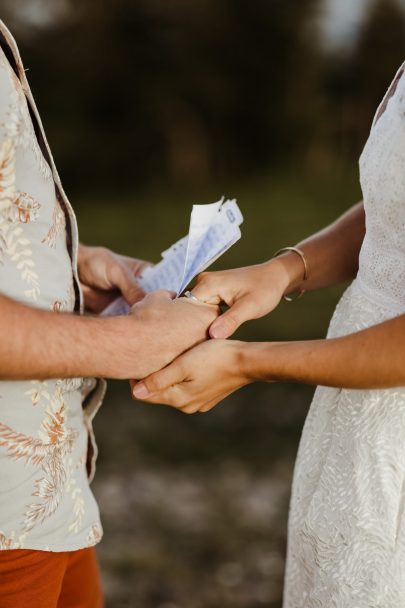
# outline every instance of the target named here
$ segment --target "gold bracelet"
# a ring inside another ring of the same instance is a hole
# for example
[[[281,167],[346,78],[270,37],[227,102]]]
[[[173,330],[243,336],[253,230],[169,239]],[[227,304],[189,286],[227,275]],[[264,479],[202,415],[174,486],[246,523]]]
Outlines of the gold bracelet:
[[[299,255],[303,263],[304,267],[304,275],[303,282],[307,281],[309,276],[309,268],[307,260],[305,255],[302,250],[296,247],[285,247],[278,250],[274,253],[272,257],[274,258],[286,252],[292,251]],[[298,292],[298,294],[295,298],[284,294],[283,298],[285,301],[290,302],[300,298],[305,292],[307,290],[303,289]]]

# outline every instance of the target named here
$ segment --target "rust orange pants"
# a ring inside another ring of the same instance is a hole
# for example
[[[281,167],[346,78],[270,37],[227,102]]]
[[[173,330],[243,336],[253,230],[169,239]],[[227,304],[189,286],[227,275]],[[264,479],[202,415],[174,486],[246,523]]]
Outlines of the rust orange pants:
[[[100,575],[94,547],[68,552],[53,552],[29,550],[6,550],[0,551],[0,608],[103,608],[103,602]]]

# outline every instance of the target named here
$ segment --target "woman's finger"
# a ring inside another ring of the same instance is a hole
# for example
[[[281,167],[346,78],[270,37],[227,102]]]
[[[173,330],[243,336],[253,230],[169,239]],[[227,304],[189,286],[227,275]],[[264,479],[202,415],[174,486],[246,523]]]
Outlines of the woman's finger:
[[[135,400],[144,402],[149,404],[164,405],[178,409],[178,406],[176,402],[176,396],[175,387],[171,387],[166,390],[159,393],[155,393],[146,398],[138,399],[136,396]]]
[[[159,394],[159,395],[171,387],[182,382],[186,378],[181,365],[177,361],[175,361],[168,366],[144,379],[135,385],[132,392],[134,399],[143,400],[149,399],[152,395]]]
[[[192,288],[192,294],[197,298],[203,302],[210,304],[219,304],[222,300],[222,296],[220,292],[220,284],[218,284],[217,277],[215,273],[206,274],[204,273],[198,277],[196,285]]]
[[[211,337],[218,339],[225,339],[230,337],[239,327],[244,322],[256,317],[256,309],[257,307],[251,296],[244,296],[235,302],[224,314],[219,316],[211,325],[209,331]]]

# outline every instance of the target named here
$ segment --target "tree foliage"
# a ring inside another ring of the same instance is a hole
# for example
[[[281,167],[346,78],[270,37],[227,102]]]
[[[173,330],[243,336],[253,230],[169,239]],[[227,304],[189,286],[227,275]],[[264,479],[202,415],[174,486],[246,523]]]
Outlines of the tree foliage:
[[[57,158],[72,187],[77,183],[94,191],[121,190],[154,182],[183,184],[187,182],[208,183],[225,175],[246,175],[268,171],[276,166],[284,165],[312,170],[322,168],[325,159],[353,160],[364,142],[372,113],[396,67],[402,61],[405,49],[404,14],[394,0],[379,0],[372,8],[353,51],[340,57],[326,55],[319,42],[315,22],[322,0],[258,0],[248,3],[242,0],[199,0],[195,2],[184,0],[117,0],[111,2],[96,0],[70,0],[63,15],[49,27],[20,29],[20,44]]]

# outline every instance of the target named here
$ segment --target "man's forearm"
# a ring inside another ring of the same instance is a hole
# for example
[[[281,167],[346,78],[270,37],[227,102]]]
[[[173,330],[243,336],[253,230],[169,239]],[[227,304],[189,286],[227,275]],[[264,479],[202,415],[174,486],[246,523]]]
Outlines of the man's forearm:
[[[365,233],[365,216],[363,203],[360,202],[339,218],[334,223],[317,233],[302,241],[297,245],[305,254],[309,268],[309,277],[305,284],[302,283],[303,275],[303,264],[297,254],[292,252],[280,256],[279,260],[288,276],[289,286],[286,293],[303,288],[308,291],[344,282],[353,278],[357,274],[359,254]]]
[[[246,368],[246,375],[252,380],[270,381],[275,380],[297,381],[310,384],[357,389],[369,389],[405,386],[405,366],[404,362],[405,344],[405,314],[361,331],[346,336],[333,339],[278,343],[242,343],[241,348],[242,367]]]
[[[207,338],[207,330],[218,314],[217,308],[210,305],[191,303],[183,297],[172,301],[169,292],[159,291],[147,296],[132,308],[131,314],[120,317],[103,318],[51,312],[31,308],[0,295],[0,379],[34,379],[85,376],[101,376],[118,379],[140,379],[165,366],[186,350]]]
[[[0,378],[5,379],[21,379],[87,376],[117,376],[119,369],[119,353],[114,352],[114,346],[118,349],[123,331],[121,327],[122,320],[117,318],[105,319],[61,313],[56,313],[35,309],[18,303],[0,295]],[[142,342],[142,328],[134,326],[133,331],[139,331],[139,341]],[[118,362],[114,364],[114,356]]]

